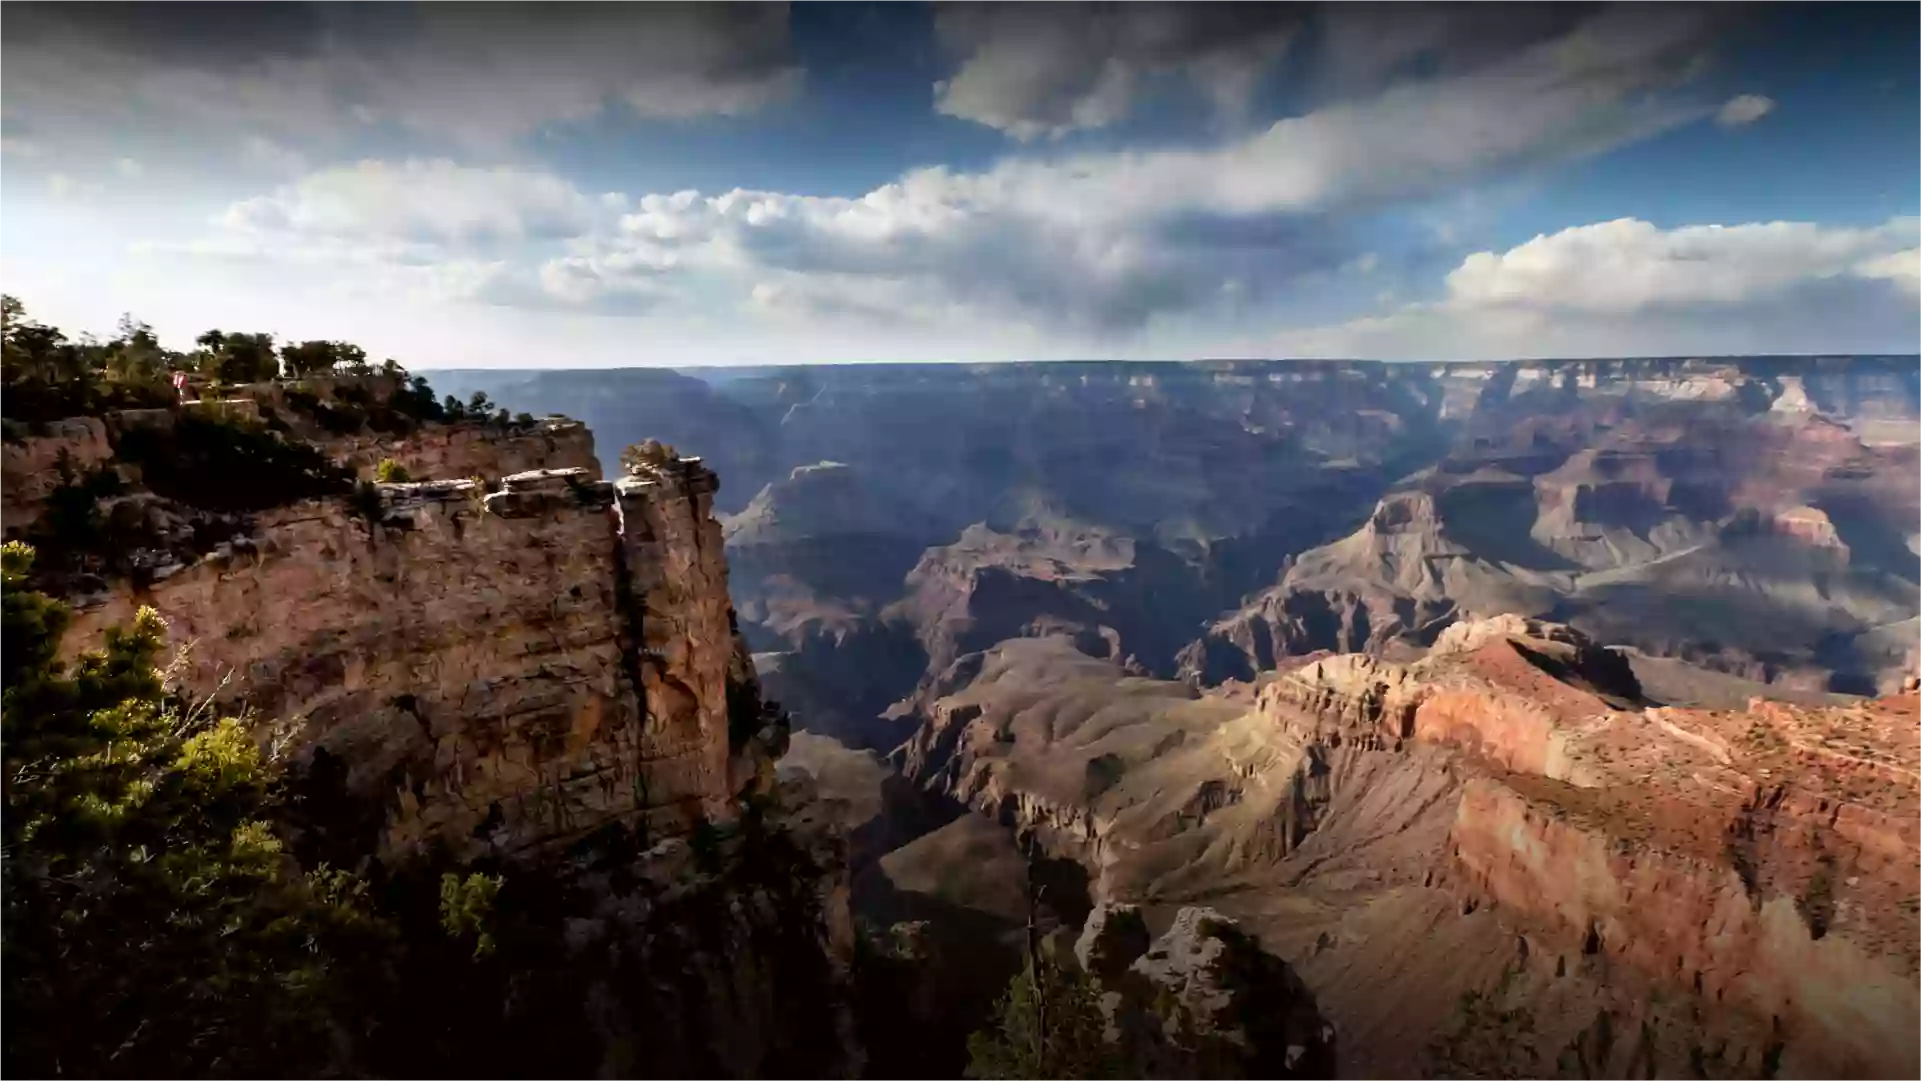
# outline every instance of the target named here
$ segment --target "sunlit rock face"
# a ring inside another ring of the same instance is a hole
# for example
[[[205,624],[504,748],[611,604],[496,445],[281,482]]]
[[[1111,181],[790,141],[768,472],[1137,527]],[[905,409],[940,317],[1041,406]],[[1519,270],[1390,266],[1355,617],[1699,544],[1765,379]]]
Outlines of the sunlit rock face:
[[[251,532],[139,589],[123,583],[80,609],[66,648],[84,649],[143,604],[160,610],[176,642],[192,644],[182,676],[186,690],[246,703],[275,726],[267,737],[302,764],[324,755],[344,764],[347,788],[381,808],[377,849],[393,855],[444,847],[459,855],[517,852],[565,842],[612,822],[638,823],[659,837],[732,817],[737,793],[757,767],[737,760],[763,724],[757,682],[733,621],[720,528],[710,509],[715,476],[692,458],[611,483],[578,466],[486,477],[486,463],[538,461],[525,435],[502,436],[499,443],[436,432],[392,447],[422,469],[430,462],[469,478],[379,485],[374,505],[347,498],[299,502],[259,514]],[[565,462],[592,444],[563,427],[538,436]]]
[[[1329,1047],[1344,1073],[1368,1076],[1465,1067],[1533,1071],[1577,1052],[1619,1074],[1632,1057],[1667,1073],[1708,1056],[1736,1076],[1774,1062],[1800,1073],[1903,1077],[1916,1068],[1910,1018],[1917,1007],[1917,873],[1921,703],[1911,691],[1880,699],[1744,700],[1734,691],[1759,685],[1605,647],[1568,625],[1507,615],[1453,624],[1404,662],[1357,654],[1295,657],[1253,682],[1205,690],[1137,676],[1058,637],[1009,641],[952,665],[896,759],[910,779],[1086,868],[1092,896],[1113,910],[1091,924],[1083,965],[1115,970],[1094,946],[1129,905],[1159,921],[1202,901],[1245,926],[1291,967],[1341,1038]],[[1479,1027],[1501,1012],[1535,1026],[1526,1048]],[[1729,684],[1699,704],[1665,705],[1691,681]],[[1646,1024],[1633,1047],[1596,1046],[1594,1032]],[[1469,995],[1498,1004],[1486,1019],[1461,1004]]]

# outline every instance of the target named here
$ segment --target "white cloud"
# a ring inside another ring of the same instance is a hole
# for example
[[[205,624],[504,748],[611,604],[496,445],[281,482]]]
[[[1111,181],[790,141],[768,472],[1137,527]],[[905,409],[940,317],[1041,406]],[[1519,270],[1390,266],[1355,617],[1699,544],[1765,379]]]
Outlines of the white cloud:
[[[100,194],[103,190],[101,185],[95,182],[79,180],[63,172],[53,172],[46,177],[48,192],[55,197],[62,199]]]
[[[1904,251],[1895,252],[1867,260],[1853,267],[1853,273],[1864,278],[1889,280],[1912,296],[1921,297],[1921,249],[1911,248]]]
[[[1921,331],[1916,282],[1921,275],[1921,219],[1897,218],[1873,229],[1830,228],[1809,223],[1781,222],[1661,229],[1643,221],[1627,219],[1571,228],[1535,238],[1505,252],[1475,252],[1446,276],[1444,298],[1336,326],[1286,332],[1267,345],[1291,355],[1365,356],[1397,359],[1714,352],[1876,351],[1910,347]]]
[[[465,167],[443,159],[411,159],[396,165],[372,160],[320,170],[270,194],[240,202],[227,209],[222,224],[236,232],[307,237],[465,242],[510,241],[575,236],[590,232],[607,207],[551,173],[502,167],[484,168]]]
[[[129,157],[121,157],[115,163],[115,171],[122,177],[128,179],[138,179],[145,175],[145,170],[139,161]]]
[[[277,141],[260,135],[249,135],[242,141],[240,155],[243,163],[270,173],[287,176],[294,176],[309,171],[309,162],[305,155],[296,150]]]
[[[1258,134],[1210,149],[1081,154],[1046,160],[1010,159],[980,174],[920,168],[859,198],[824,198],[742,189],[712,197],[693,192],[643,197],[610,246],[653,257],[677,252],[684,266],[747,274],[807,274],[843,284],[862,277],[912,291],[918,303],[895,306],[943,311],[956,307],[1100,331],[1135,330],[1156,316],[1189,310],[1339,265],[1338,222],[1326,217],[1358,203],[1422,194],[1497,169],[1587,153],[1706,115],[1699,107],[1672,106],[1648,95],[1673,77],[1672,64],[1698,29],[1686,13],[1608,14],[1474,75],[1406,84],[1371,98],[1280,121]],[[790,305],[809,297],[830,308],[821,290],[789,285],[778,294]]]
[[[45,153],[44,147],[33,140],[15,137],[0,137],[0,154],[17,158],[30,160],[42,158]]]
[[[1450,303],[1465,308],[1511,307],[1624,315],[1655,309],[1741,304],[1761,300],[1799,283],[1851,273],[1858,264],[1915,242],[1917,219],[1900,219],[1873,229],[1826,228],[1812,223],[1778,222],[1730,226],[1694,226],[1665,230],[1638,219],[1621,219],[1539,236],[1504,253],[1482,252],[1471,255],[1445,279]]]
[[[1020,322],[1115,340],[1164,318],[1211,311],[1246,311],[1285,284],[1336,270],[1357,255],[1342,236],[1342,214],[1392,199],[1426,195],[1500,171],[1586,154],[1706,116],[1712,109],[1667,99],[1698,42],[1698,16],[1665,8],[1608,11],[1562,35],[1461,75],[1399,85],[1374,96],[1291,118],[1212,148],[1088,153],[1039,160],[1014,158],[974,174],[924,167],[853,199],[750,190],[596,197],[540,170],[464,167],[447,161],[367,162],[315,172],[271,194],[233,205],[224,217],[228,245],[330,250],[349,240],[411,260],[509,260],[515,298],[540,303],[664,302],[681,282],[740,297],[753,310],[799,312],[848,321],[883,312],[896,319]]]
[[[1753,94],[1741,94],[1727,101],[1716,114],[1716,122],[1723,127],[1746,126],[1773,112],[1777,103],[1769,97]]]
[[[593,274],[623,270],[620,260],[560,260],[549,269],[537,268],[540,248],[587,242],[598,231],[610,230],[626,203],[617,195],[591,197],[557,176],[536,170],[466,167],[444,160],[411,159],[400,163],[369,161],[318,170],[265,195],[235,203],[218,217],[213,235],[185,245],[149,244],[148,249],[225,261],[282,263],[333,276],[348,294],[375,292],[435,302],[472,301],[536,307],[557,303],[589,303],[604,293],[636,291],[631,284],[610,280],[589,290]]]

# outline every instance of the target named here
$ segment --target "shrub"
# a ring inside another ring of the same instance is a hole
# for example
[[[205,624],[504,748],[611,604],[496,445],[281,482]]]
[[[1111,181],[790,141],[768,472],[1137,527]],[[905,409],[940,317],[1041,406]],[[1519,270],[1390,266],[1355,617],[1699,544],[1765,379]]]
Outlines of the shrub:
[[[474,942],[474,957],[485,957],[494,951],[496,943],[491,930],[496,899],[504,880],[501,876],[470,873],[464,877],[451,872],[442,874],[440,890],[440,918],[444,930],[457,940]]]
[[[118,450],[121,459],[141,466],[143,482],[155,492],[193,507],[222,511],[255,511],[306,499],[350,492],[353,476],[311,445],[287,441],[258,423],[186,413],[170,429],[136,428],[123,435]]]
[[[1119,1049],[1103,1040],[1105,1021],[1099,1006],[1103,991],[1093,975],[1069,973],[1049,958],[1031,954],[1028,965],[1016,976],[996,1006],[991,1025],[969,1037],[967,1077],[986,1079],[1058,1078],[1065,1079],[1146,1076],[1137,1069],[1128,1068]]]
[[[620,463],[624,471],[631,474],[663,466],[678,459],[678,453],[672,445],[663,443],[656,439],[649,439],[639,444],[630,445],[621,454]]]
[[[164,623],[151,608],[108,634],[103,649],[82,656],[69,671],[54,658],[69,617],[64,606],[24,587],[34,553],[11,542],[4,548],[4,684],[0,747],[6,772],[4,885],[5,1071],[14,1076],[280,1075],[326,1063],[343,994],[341,961],[372,952],[381,928],[364,907],[364,881],[323,867],[306,875],[290,865],[267,817],[273,773],[241,720],[203,715],[167,693],[153,665],[164,643]]]
[[[384,458],[376,465],[375,480],[380,483],[408,483],[411,479],[409,472],[399,463],[391,458]]]

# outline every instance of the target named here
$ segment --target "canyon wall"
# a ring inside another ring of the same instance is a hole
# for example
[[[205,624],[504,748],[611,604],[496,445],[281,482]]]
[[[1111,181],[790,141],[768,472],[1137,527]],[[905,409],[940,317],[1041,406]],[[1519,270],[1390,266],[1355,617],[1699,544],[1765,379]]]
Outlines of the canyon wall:
[[[471,480],[379,485],[377,508],[344,499],[307,501],[260,514],[255,534],[139,591],[127,587],[78,613],[68,648],[85,648],[143,604],[160,610],[175,641],[192,643],[182,683],[196,694],[236,695],[272,721],[298,761],[323,751],[348,764],[348,787],[386,807],[380,850],[405,853],[439,842],[460,855],[566,841],[613,821],[644,823],[652,833],[677,833],[733,814],[728,705],[747,713],[736,747],[762,727],[757,687],[733,633],[719,529],[708,510],[715,478],[693,459],[609,484],[578,468],[507,475],[493,493]]]
[[[1588,1056],[1591,1077],[1704,1068],[1718,1056],[1730,1077],[1762,1072],[1774,1060],[1784,1075],[1912,1076],[1921,1060],[1912,1030],[1917,998],[1916,902],[1921,899],[1917,701],[1911,691],[1885,699],[1802,705],[1755,700],[1738,709],[1661,706],[1651,699],[1629,658],[1563,625],[1511,616],[1453,624],[1415,661],[1351,655],[1293,657],[1255,682],[1201,692],[1080,653],[1065,636],[1010,641],[959,659],[916,707],[921,727],[895,757],[909,776],[1083,864],[1095,898],[1169,907],[1204,900],[1243,921],[1297,971],[1340,1032],[1341,1073],[1368,1076],[1508,1070],[1491,1076],[1541,1076],[1563,1053]],[[1499,1026],[1524,1016],[1539,1027],[1525,1043]],[[1641,1033],[1610,1049],[1607,1029]],[[1484,1018],[1462,1003],[1494,1002]]]
[[[150,604],[168,620],[171,641],[188,649],[175,675],[185,692],[253,710],[274,727],[262,736],[304,770],[319,762],[344,771],[346,794],[381,811],[371,847],[388,856],[441,848],[460,858],[556,845],[616,821],[671,835],[734,816],[739,791],[760,773],[758,734],[778,716],[764,705],[744,645],[735,633],[720,528],[711,511],[718,480],[696,459],[670,459],[617,482],[601,481],[591,432],[577,421],[410,423],[400,432],[320,430],[329,402],[361,403],[373,378],[240,388],[231,401],[77,418],[5,444],[7,531],[16,535],[42,516],[50,493],[93,472],[118,474],[115,502],[133,500],[166,522],[206,522],[197,508],[143,490],[141,464],[116,457],[129,432],[173,428],[187,413],[246,411],[363,478],[360,492],[297,501],[217,518],[218,534],[152,553],[150,574],[90,580],[63,648],[71,654],[98,644],[105,632]],[[364,485],[378,462],[393,459],[415,479],[409,483]]]

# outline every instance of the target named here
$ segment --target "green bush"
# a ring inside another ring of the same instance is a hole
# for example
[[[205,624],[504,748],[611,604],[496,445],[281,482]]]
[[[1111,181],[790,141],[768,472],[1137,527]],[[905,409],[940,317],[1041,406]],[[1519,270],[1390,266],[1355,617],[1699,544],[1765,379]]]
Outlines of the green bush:
[[[324,867],[304,874],[290,864],[269,816],[272,773],[243,722],[206,713],[167,694],[154,664],[164,643],[164,624],[152,609],[142,609],[131,626],[110,630],[102,650],[84,655],[69,669],[54,658],[69,617],[64,606],[24,587],[34,553],[11,542],[4,548],[4,684],[0,748],[6,772],[4,890],[5,1072],[13,1076],[279,1075],[324,1067],[333,1051],[334,1022],[348,1003],[340,959],[357,957],[384,937],[366,908],[364,881]]]
[[[1015,977],[998,1003],[991,1025],[969,1037],[967,1077],[985,1079],[1066,1079],[1142,1077],[1140,1070],[1129,1068],[1118,1048],[1104,1040],[1105,1019],[1099,1007],[1103,989],[1093,975],[1070,973],[1047,957],[1030,957],[1029,964]]]
[[[391,458],[384,458],[378,463],[375,473],[375,480],[380,483],[408,483],[411,479],[409,472],[399,463]]]
[[[171,428],[135,428],[124,435],[117,450],[121,459],[140,466],[144,483],[155,492],[188,505],[211,510],[244,512],[261,510],[305,499],[349,493],[353,476],[311,445],[288,441],[259,423],[202,416],[191,412],[180,416]]]
[[[59,330],[30,319],[18,299],[0,296],[0,412],[17,421],[41,422],[120,409],[157,407],[171,404],[176,398],[168,379],[169,371],[189,364],[183,355],[161,350],[148,327],[123,316],[118,338],[104,344],[90,339],[72,342]]]

